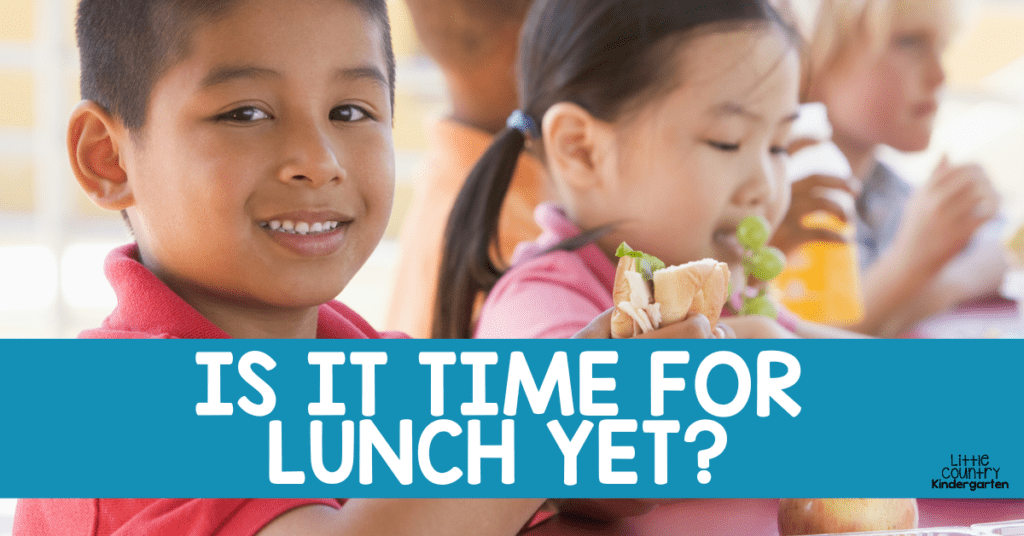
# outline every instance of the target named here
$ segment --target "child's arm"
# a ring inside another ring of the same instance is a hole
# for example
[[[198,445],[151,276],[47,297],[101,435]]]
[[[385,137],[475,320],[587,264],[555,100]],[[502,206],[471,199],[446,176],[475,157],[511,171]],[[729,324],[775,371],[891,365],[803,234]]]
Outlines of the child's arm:
[[[853,329],[859,332],[882,337],[894,336],[905,331],[934,311],[918,302],[934,284],[944,268],[967,244],[978,228],[996,214],[1000,200],[983,171],[977,166],[950,167],[944,161],[936,170],[932,178],[909,201],[895,241],[867,271],[863,284],[865,299],[865,319]]]
[[[953,260],[912,300],[896,313],[890,323],[895,334],[907,331],[924,319],[951,308],[961,302],[996,294],[1009,267],[1008,260],[1002,247],[998,242],[976,244],[976,248],[967,255]]]
[[[545,500],[541,499],[349,499],[340,510],[318,505],[300,507],[281,515],[258,532],[256,536],[333,536],[356,535],[363,536],[442,535],[461,536],[467,534],[486,536],[511,536],[518,533]]]

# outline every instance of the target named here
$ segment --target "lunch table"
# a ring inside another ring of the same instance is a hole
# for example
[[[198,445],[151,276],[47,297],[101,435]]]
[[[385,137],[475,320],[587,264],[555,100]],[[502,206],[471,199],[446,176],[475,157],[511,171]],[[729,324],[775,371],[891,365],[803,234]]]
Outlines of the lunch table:
[[[531,536],[563,534],[586,536],[778,536],[777,521],[778,499],[703,499],[699,500],[685,500],[674,504],[662,505],[645,515],[600,525],[581,526],[556,517],[528,532]],[[1011,520],[1024,518],[1024,501],[972,499],[963,500],[921,499],[919,503],[919,527],[968,526],[972,524]]]
[[[994,296],[961,304],[947,312],[941,313],[924,321],[906,336],[914,338],[966,339],[995,338],[1024,338],[1024,312],[1016,301],[1000,296]]]

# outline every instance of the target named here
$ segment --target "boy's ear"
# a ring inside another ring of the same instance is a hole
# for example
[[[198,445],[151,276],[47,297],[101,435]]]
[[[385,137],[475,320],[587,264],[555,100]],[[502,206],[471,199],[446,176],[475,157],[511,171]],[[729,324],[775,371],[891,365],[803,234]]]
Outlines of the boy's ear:
[[[596,118],[580,106],[570,102],[559,102],[550,107],[543,117],[542,124],[544,154],[549,164],[570,187],[580,190],[586,190],[602,184],[606,179],[606,165],[614,150],[614,134],[612,125]]]
[[[134,199],[127,179],[127,173],[122,164],[121,154],[127,134],[126,129],[101,106],[94,101],[84,100],[77,105],[72,112],[68,127],[67,144],[72,170],[78,182],[92,201],[102,208],[112,210],[122,210],[134,205]]]

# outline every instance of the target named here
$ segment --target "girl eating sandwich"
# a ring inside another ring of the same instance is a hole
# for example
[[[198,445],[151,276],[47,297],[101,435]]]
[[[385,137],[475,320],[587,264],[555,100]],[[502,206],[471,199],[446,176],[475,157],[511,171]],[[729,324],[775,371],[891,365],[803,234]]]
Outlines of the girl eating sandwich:
[[[784,171],[790,124],[796,119],[800,67],[796,34],[765,1],[709,2],[669,0],[552,0],[535,3],[522,31],[518,61],[520,107],[471,173],[455,205],[448,224],[432,336],[443,338],[556,338],[572,336],[596,319],[609,336],[619,247],[624,243],[671,266],[709,258],[727,265],[735,295],[747,297],[751,255],[737,234],[742,222],[752,217],[765,223],[769,233],[781,220],[789,204],[789,188]],[[534,152],[545,164],[560,202],[539,206],[534,217],[544,233],[534,242],[519,245],[506,272],[491,260],[498,211],[521,151]],[[783,310],[776,317],[734,314],[746,309],[738,304],[726,307],[721,330],[713,330],[707,315],[693,314],[685,320],[702,326],[688,334],[750,338],[832,335],[826,329],[798,322]],[[475,320],[473,311],[482,292],[487,296]]]

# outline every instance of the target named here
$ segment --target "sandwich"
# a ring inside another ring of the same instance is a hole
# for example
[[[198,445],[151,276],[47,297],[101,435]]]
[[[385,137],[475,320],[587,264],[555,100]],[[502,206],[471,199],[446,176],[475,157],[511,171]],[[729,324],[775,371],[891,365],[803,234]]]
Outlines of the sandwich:
[[[611,320],[612,338],[628,338],[682,321],[697,313],[707,316],[713,330],[716,327],[723,307],[728,300],[730,272],[727,264],[711,259],[705,259],[681,265],[667,267],[655,257],[633,250],[623,242],[617,253],[620,258],[614,281],[613,298],[615,305]]]

